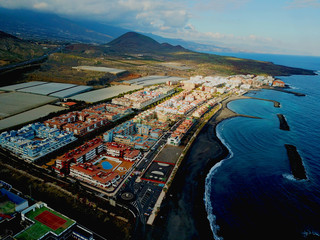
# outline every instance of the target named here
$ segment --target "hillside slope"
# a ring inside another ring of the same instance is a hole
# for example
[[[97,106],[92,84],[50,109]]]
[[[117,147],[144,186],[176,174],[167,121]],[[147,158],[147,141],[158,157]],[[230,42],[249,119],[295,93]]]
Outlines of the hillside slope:
[[[44,40],[51,40],[73,42],[104,43],[114,38],[107,34],[95,31],[80,24],[51,13],[44,13],[25,10],[13,10],[0,8],[0,29],[14,35],[18,34],[25,39]]]
[[[113,49],[113,50],[121,52],[138,53],[163,53],[183,51],[189,51],[180,46],[174,46],[170,44],[166,43],[161,44],[150,37],[134,32],[128,32],[124,34],[108,43],[107,45]]]
[[[0,32],[0,66],[3,66],[8,64],[15,63],[27,60],[36,57],[43,55],[45,53],[45,49],[44,49],[40,46],[34,43],[32,43],[28,41],[22,40],[14,36],[1,31]]]

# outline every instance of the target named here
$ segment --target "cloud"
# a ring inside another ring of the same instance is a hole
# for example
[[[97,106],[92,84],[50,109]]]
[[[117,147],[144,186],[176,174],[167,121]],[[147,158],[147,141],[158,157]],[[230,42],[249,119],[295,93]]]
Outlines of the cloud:
[[[320,8],[320,1],[318,0],[292,0],[288,2],[286,7],[290,9],[299,8]]]
[[[16,9],[20,8],[41,11],[52,12],[59,15],[77,18],[84,18],[96,20],[106,23],[112,23],[124,27],[128,27],[134,30],[146,30],[180,28],[185,26],[191,16],[186,9],[183,0],[174,1],[170,0],[160,0],[156,1],[150,0],[0,0],[0,6],[7,8]]]
[[[272,38],[268,37],[259,36],[252,34],[251,34],[247,36],[237,36],[233,34],[228,34],[217,32],[201,32],[197,30],[195,26],[191,24],[187,24],[184,28],[178,29],[177,32],[170,33],[166,33],[168,37],[175,37],[179,36],[184,39],[206,43],[222,42],[226,42],[224,43],[239,41],[237,42],[258,43],[270,43],[274,41]],[[177,36],[172,36],[175,35]]]
[[[216,10],[221,11],[219,10],[235,9],[239,8],[247,3],[252,0],[198,0],[197,2],[196,0],[195,8],[199,10]]]
[[[284,45],[284,43],[278,40],[275,40],[269,37],[260,36],[253,34],[242,36],[231,34],[227,34],[219,32],[201,32],[197,30],[195,26],[191,24],[187,24],[185,27],[173,32],[168,32],[164,31],[154,32],[154,34],[162,35],[162,36],[170,38],[180,38],[185,40],[190,41],[196,42],[209,45],[213,45],[223,47],[251,52],[264,52],[260,49],[265,49],[265,53],[271,50],[276,46]]]

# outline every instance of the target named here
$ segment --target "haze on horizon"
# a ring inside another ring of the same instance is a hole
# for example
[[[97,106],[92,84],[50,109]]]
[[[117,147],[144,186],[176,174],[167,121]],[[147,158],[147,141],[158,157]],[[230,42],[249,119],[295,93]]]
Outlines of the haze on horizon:
[[[0,0],[0,7],[12,9],[27,9],[52,13],[71,19],[82,19],[91,20],[110,25],[117,26],[140,32],[151,33],[170,38],[179,38],[185,40],[225,47],[238,51],[263,53],[301,55],[320,56],[320,31],[318,31],[320,19],[320,0],[272,0],[266,1],[254,0],[156,0],[51,0]]]

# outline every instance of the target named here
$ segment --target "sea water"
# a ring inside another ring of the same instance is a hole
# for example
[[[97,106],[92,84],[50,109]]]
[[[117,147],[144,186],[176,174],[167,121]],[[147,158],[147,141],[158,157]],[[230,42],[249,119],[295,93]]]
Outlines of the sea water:
[[[217,135],[228,148],[230,153],[229,157],[213,167],[206,179],[205,202],[209,220],[215,239],[264,239],[268,237],[272,239],[305,239],[310,233],[314,236],[320,234],[320,75],[314,76],[301,76],[279,77],[289,85],[293,90],[307,95],[303,97],[272,90],[265,90],[250,92],[247,96],[275,100],[280,102],[281,108],[275,108],[272,102],[250,99],[239,100],[229,103],[228,107],[237,113],[260,117],[260,119],[239,117],[226,120],[217,126]],[[320,70],[320,58],[312,57],[265,55],[254,54],[254,59],[270,61],[279,64],[316,70]],[[295,145],[302,158],[307,175],[307,180],[295,180],[291,173],[289,162],[284,144],[290,144]],[[285,116],[290,127],[290,131],[279,130],[278,112]]]

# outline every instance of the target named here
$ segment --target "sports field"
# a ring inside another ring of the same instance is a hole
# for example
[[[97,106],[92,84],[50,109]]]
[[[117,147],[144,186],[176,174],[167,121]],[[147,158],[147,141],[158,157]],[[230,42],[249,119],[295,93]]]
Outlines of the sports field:
[[[64,226],[64,225],[67,221],[56,215],[48,211],[45,211],[43,212],[34,218],[34,219],[47,226],[54,230],[56,230],[59,228]]]
[[[0,205],[0,214],[11,214],[15,212],[15,203],[12,202],[8,200],[8,201],[1,202]]]
[[[40,208],[34,210],[36,211],[31,211],[26,214],[28,218],[35,222],[33,225],[20,234],[14,237],[17,239],[32,240],[38,239],[44,235],[48,232],[51,231],[58,235],[64,231],[73,224],[76,222],[66,217],[61,214],[50,209],[46,207],[42,207]]]

